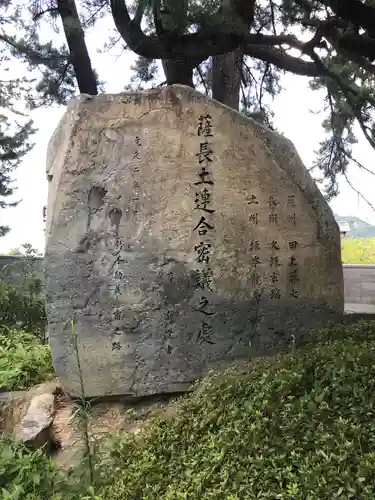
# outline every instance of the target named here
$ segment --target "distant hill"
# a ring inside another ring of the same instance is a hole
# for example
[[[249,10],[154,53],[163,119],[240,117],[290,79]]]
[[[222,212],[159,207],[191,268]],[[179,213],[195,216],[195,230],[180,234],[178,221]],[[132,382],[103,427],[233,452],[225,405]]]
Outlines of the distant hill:
[[[343,221],[348,223],[350,227],[350,231],[346,235],[347,238],[366,238],[375,237],[375,225],[370,224],[354,216],[341,216],[334,214],[337,221]]]

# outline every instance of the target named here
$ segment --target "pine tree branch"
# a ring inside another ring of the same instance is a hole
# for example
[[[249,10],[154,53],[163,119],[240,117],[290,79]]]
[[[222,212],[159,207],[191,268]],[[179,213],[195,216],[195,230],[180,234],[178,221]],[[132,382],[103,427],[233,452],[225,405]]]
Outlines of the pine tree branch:
[[[365,137],[374,150],[375,148],[375,141],[367,130],[362,118],[360,108],[365,102],[361,98],[360,89],[352,84],[347,84],[342,77],[326,67],[314,51],[311,49],[310,54],[316,65],[320,71],[321,75],[327,77],[335,82],[343,93],[355,117],[356,118]],[[366,101],[375,106],[375,99],[367,97]]]
[[[329,6],[335,14],[337,18],[341,18],[353,24],[366,30],[371,37],[375,36],[375,10],[373,6],[366,4],[359,0],[326,0],[322,2]]]
[[[356,159],[349,153],[342,148],[340,146],[339,148],[343,155],[345,155],[347,158],[358,166],[358,168],[362,169],[372,175],[375,176],[375,171],[372,170],[366,167],[360,162]]]
[[[24,45],[16,41],[3,33],[0,36],[0,41],[2,41],[11,47],[16,50],[16,52],[27,57],[27,59],[35,64],[44,64],[48,65],[49,62],[54,61],[62,60],[66,59],[66,55],[53,55],[45,56],[40,52],[34,49],[29,46]]]
[[[140,26],[145,10],[147,3],[146,5],[146,0],[138,0],[138,4],[136,12],[134,18],[133,22],[139,26]]]
[[[41,17],[48,13],[52,13],[57,12],[57,8],[56,7],[52,7],[41,11],[34,14],[32,18],[34,22],[38,21]]]
[[[325,20],[314,18],[305,19],[302,23],[303,26],[312,27],[316,27],[317,31],[315,37],[320,39],[323,37],[327,38],[336,50],[349,52],[358,56],[366,57],[371,60],[375,60],[375,38],[370,37],[366,34],[358,34],[348,29],[349,23],[341,19],[333,17],[330,17]]]
[[[359,190],[355,188],[351,181],[348,178],[346,172],[343,172],[343,175],[348,184],[351,188],[353,190],[368,204],[373,211],[375,211],[375,207]]]
[[[205,83],[204,77],[200,68],[198,64],[196,67],[196,69],[200,78],[201,82],[204,87],[205,91],[205,95],[208,96],[209,94],[209,93],[206,82]]]
[[[124,0],[110,0],[112,13],[117,29],[129,48],[137,54],[150,59],[195,59],[201,61],[211,56],[224,54],[236,50],[239,46],[256,45],[268,46],[285,45],[304,51],[305,43],[300,41],[293,35],[272,35],[254,34],[240,35],[237,31],[221,33],[218,27],[208,29],[198,33],[183,35],[167,32],[160,36],[146,36],[140,26],[131,19]]]
[[[270,63],[279,68],[299,75],[305,76],[316,77],[321,74],[315,64],[312,62],[305,61],[299,58],[294,57],[287,54],[281,49],[256,45],[247,44],[243,46],[245,54]]]
[[[237,34],[220,34],[217,30],[206,33],[200,33],[184,35],[180,35],[168,32],[161,37],[149,36],[145,35],[140,26],[131,19],[126,5],[125,0],[110,0],[112,13],[117,29],[128,47],[137,54],[150,59],[194,59],[198,61],[202,61],[212,55],[221,54],[235,50],[241,43],[241,37]]]
[[[257,0],[232,0],[231,5],[234,13],[242,22],[244,26],[251,26],[253,22],[254,18],[255,4]]]
[[[84,34],[76,6],[75,0],[57,0],[57,6],[61,19],[70,54],[71,63],[73,64],[78,85],[80,92],[92,95],[98,95],[97,80],[91,64],[91,60],[89,54],[86,44]]]
[[[152,0],[152,6],[154,23],[156,31],[157,36],[162,36],[163,34],[163,28],[161,19],[160,6],[161,0]]]

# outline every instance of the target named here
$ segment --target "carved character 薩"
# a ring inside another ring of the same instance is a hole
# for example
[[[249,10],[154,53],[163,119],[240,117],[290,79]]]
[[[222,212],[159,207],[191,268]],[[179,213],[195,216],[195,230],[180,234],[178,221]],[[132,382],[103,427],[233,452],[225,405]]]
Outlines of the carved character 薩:
[[[199,116],[198,121],[198,127],[197,132],[198,136],[204,135],[202,136],[206,137],[213,137],[212,128],[212,120],[211,115],[207,114]]]

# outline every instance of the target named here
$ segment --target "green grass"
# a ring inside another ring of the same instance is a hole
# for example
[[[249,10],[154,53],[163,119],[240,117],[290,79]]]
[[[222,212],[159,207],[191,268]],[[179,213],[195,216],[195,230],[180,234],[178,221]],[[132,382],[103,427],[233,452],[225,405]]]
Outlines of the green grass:
[[[51,356],[51,351],[49,345],[42,345],[35,335],[13,328],[8,328],[4,326],[0,328],[0,390],[4,391],[17,390],[23,390],[46,380],[53,376],[53,370]]]
[[[356,239],[344,238],[341,240],[342,256],[342,262],[345,264],[375,264],[375,238],[366,238]]]
[[[10,493],[0,498],[16,500],[23,499],[162,500],[240,500],[270,499],[274,500],[373,499],[375,494],[375,322],[362,322],[350,326],[332,325],[310,337],[300,350],[271,359],[242,364],[221,373],[213,373],[195,388],[194,392],[175,403],[177,412],[173,417],[156,416],[139,436],[122,433],[109,439],[94,460],[94,483],[90,493],[85,482],[72,484],[71,478],[60,476],[49,460],[37,453],[33,454],[11,441],[0,440],[0,485]]]
[[[375,322],[345,327],[334,327],[319,333],[319,340],[326,340],[321,344],[314,343],[307,349],[272,360],[264,361],[208,377],[194,393],[182,401],[177,418],[166,420],[156,419],[141,440],[133,437],[124,438],[113,445],[116,465],[110,476],[116,480],[102,492],[100,497],[109,500],[142,500],[261,499],[309,500],[334,499],[374,499],[375,489]]]

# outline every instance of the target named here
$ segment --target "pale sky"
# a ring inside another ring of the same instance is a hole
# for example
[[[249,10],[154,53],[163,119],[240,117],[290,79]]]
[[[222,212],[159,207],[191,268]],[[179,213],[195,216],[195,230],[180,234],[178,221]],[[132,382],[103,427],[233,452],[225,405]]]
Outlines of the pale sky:
[[[22,164],[14,174],[17,189],[14,199],[22,199],[21,203],[15,208],[0,210],[1,223],[11,226],[11,231],[4,237],[0,238],[0,253],[5,253],[27,242],[40,251],[44,253],[44,225],[41,212],[47,198],[47,183],[45,171],[46,153],[48,142],[52,134],[64,112],[64,106],[45,109],[38,109],[30,114],[39,130],[34,137],[35,147],[25,158]],[[274,122],[277,128],[293,141],[302,159],[307,167],[311,166],[315,157],[314,152],[323,136],[321,125],[323,114],[315,113],[323,108],[323,94],[309,90],[307,78],[287,74],[282,80],[282,86],[286,89],[275,100],[272,107],[275,113]],[[110,19],[105,19],[86,35],[93,66],[99,70],[100,79],[106,79],[106,92],[121,92],[128,82],[133,56],[129,51],[118,58],[120,47],[104,55],[97,52],[94,47],[101,47],[108,37],[113,26]],[[333,210],[340,215],[354,215],[375,225],[375,213],[347,184],[342,178],[339,196],[330,203]],[[349,170],[348,177],[355,187],[371,202],[375,205],[375,177],[362,171],[353,164]],[[361,136],[354,150],[354,156],[366,167],[374,170],[375,152]],[[107,33],[99,38],[98,33]],[[51,36],[56,37],[53,31]]]

